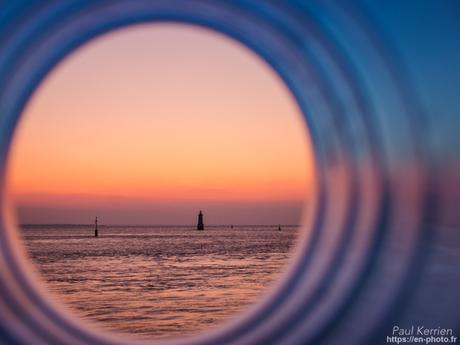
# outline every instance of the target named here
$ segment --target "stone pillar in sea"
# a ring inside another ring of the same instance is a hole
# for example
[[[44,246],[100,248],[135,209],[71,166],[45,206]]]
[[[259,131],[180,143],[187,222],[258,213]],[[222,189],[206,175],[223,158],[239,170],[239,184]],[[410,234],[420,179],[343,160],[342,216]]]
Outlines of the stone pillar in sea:
[[[204,230],[203,215],[202,211],[200,209],[199,215],[198,213],[198,217],[197,230]]]

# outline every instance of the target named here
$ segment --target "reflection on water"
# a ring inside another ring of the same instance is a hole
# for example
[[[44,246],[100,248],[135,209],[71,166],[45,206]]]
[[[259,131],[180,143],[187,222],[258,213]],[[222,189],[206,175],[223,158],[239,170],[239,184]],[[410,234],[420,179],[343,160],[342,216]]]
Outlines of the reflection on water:
[[[94,239],[92,226],[73,226],[49,225],[45,226],[23,226],[25,245],[50,289],[58,298],[85,319],[97,321],[97,326],[145,337],[162,337],[193,333],[207,328],[241,310],[256,299],[260,294],[276,277],[288,259],[298,227],[283,227],[282,231],[278,231],[278,227],[210,227],[201,232],[185,227],[101,227],[99,237]]]

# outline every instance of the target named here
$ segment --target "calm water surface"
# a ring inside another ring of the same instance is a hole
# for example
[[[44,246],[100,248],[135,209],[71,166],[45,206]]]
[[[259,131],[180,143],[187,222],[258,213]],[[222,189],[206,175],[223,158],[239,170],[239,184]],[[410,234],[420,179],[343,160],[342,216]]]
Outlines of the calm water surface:
[[[65,304],[83,318],[95,321],[98,327],[134,334],[141,337],[163,337],[195,333],[209,328],[217,323],[230,317],[258,298],[263,290],[275,280],[289,258],[298,231],[298,227],[284,227],[281,232],[275,227],[208,227],[203,233],[190,227],[100,227],[99,238],[93,238],[93,226],[66,226],[62,225],[34,226],[23,226],[24,242],[32,259],[53,293]]]

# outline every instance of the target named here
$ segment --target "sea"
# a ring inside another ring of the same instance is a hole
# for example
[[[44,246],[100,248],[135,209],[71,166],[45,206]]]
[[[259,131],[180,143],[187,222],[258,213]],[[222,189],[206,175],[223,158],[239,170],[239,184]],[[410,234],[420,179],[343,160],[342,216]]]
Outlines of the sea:
[[[290,260],[299,228],[295,226],[282,226],[281,231],[275,226],[209,226],[203,231],[197,231],[194,227],[180,226],[99,226],[99,237],[94,238],[94,225],[22,225],[22,239],[31,260],[53,298],[76,316],[91,322],[94,327],[129,334],[139,338],[153,338],[176,337],[198,333],[213,328],[237,315],[252,304],[257,302],[276,280]]]

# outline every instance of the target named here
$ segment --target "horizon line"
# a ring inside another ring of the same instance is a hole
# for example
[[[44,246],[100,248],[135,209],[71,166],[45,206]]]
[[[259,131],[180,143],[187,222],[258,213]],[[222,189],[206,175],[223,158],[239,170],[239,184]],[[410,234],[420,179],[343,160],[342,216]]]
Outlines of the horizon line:
[[[128,226],[133,227],[196,227],[196,224],[100,224],[99,222],[98,227],[126,227]],[[274,226],[297,227],[303,224],[284,224],[280,223],[268,224],[230,224],[208,224],[205,226],[211,227],[224,226],[233,227],[266,226]],[[21,224],[16,225],[20,227],[33,226],[94,226],[94,223],[25,223]]]

